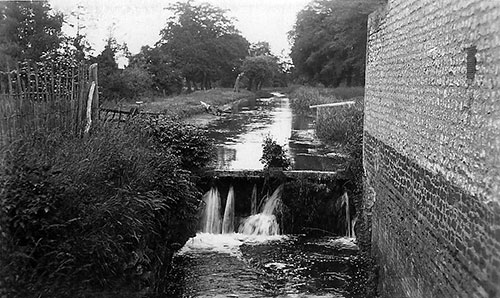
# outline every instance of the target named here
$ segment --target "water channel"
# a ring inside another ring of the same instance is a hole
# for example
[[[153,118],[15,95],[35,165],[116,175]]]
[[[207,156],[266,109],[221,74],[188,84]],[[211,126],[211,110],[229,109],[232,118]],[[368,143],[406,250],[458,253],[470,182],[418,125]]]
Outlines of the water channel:
[[[222,194],[214,185],[204,196],[205,208],[201,219],[200,230],[196,237],[190,239],[174,258],[173,285],[167,297],[365,297],[355,284],[358,277],[366,273],[359,268],[358,249],[355,238],[334,234],[313,237],[304,234],[282,235],[275,212],[281,203],[283,185],[276,187],[273,193],[258,199],[255,184],[253,192],[244,197],[252,199],[252,210],[240,217],[235,216],[235,201],[243,197],[231,186]],[[231,111],[207,125],[211,135],[217,142],[217,160],[213,167],[224,170],[260,170],[264,167],[259,160],[262,155],[262,145],[264,138],[268,135],[286,148],[291,158],[294,170],[336,171],[343,166],[344,156],[321,144],[314,135],[314,117],[293,114],[287,97],[276,94],[273,98],[252,100],[233,106]]]
[[[308,115],[295,115],[290,107],[289,99],[277,93],[274,97],[270,98],[243,101],[231,107],[232,112],[223,116],[207,125],[211,135],[217,142],[217,159],[215,168],[220,169],[243,170],[261,170],[264,166],[259,160],[262,155],[262,145],[265,137],[269,136],[288,151],[294,170],[310,170],[331,171],[338,170],[344,162],[345,156],[321,143],[315,135],[314,128],[315,117]]]

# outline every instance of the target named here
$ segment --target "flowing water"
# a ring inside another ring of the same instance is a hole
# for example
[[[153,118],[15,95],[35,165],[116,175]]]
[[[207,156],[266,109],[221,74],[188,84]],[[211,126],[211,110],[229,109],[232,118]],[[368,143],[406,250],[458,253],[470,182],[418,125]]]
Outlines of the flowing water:
[[[358,254],[352,226],[349,219],[345,237],[309,238],[303,235],[282,235],[277,216],[282,207],[283,184],[260,199],[255,184],[246,198],[251,200],[246,219],[235,215],[235,205],[238,201],[233,186],[229,187],[226,200],[222,200],[219,190],[214,186],[202,197],[205,207],[202,214],[199,233],[187,242],[174,259],[173,284],[180,285],[171,289],[167,297],[365,297],[352,289],[358,275],[362,274],[357,263]],[[278,96],[270,99],[261,100],[234,108],[235,113],[223,117],[211,125],[212,136],[218,141],[218,158],[215,167],[221,169],[261,169],[262,141],[268,134],[289,151],[294,169],[337,170],[344,160],[340,155],[332,153],[315,138],[312,117],[292,115],[287,98]],[[349,197],[345,193],[342,198],[346,214],[349,218]]]
[[[334,171],[342,167],[346,157],[337,150],[327,147],[318,140],[314,131],[314,122],[315,118],[309,115],[293,115],[288,98],[281,96],[277,96],[269,99],[261,99],[245,102],[233,107],[233,113],[226,115],[211,123],[208,127],[211,136],[217,141],[217,160],[213,167],[220,169],[243,170],[247,169],[254,170],[261,170],[264,166],[260,161],[262,154],[262,144],[265,137],[269,136],[286,149],[291,160],[293,168],[299,170],[313,170]]]

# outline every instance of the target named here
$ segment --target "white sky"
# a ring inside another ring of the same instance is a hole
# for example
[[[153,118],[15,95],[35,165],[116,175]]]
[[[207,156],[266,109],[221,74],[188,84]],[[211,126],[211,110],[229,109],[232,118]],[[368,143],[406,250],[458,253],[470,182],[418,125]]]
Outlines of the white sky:
[[[103,49],[105,39],[109,36],[110,28],[114,28],[113,35],[120,44],[126,42],[132,54],[137,53],[142,45],[152,45],[159,40],[159,31],[165,26],[169,11],[163,9],[177,0],[49,0],[52,8],[61,11],[66,14],[77,10],[78,5],[85,7],[84,23],[86,27],[82,32],[86,34],[94,50],[98,53]],[[296,15],[311,0],[208,0],[202,1],[196,0],[195,3],[207,2],[221,8],[230,10],[226,15],[236,18],[235,24],[245,38],[250,42],[266,41],[270,43],[272,52],[276,54],[288,54],[290,48],[287,37],[287,32],[291,30],[296,19]],[[64,31],[70,34],[75,32],[73,28],[65,27]]]

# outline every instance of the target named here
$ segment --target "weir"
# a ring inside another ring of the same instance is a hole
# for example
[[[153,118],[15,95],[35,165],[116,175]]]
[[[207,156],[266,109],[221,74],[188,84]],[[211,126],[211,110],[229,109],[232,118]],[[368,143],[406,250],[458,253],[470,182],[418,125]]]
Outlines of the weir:
[[[200,182],[200,187],[206,191],[203,197],[204,207],[200,217],[200,232],[215,234],[229,234],[237,232],[248,235],[277,235],[281,233],[301,233],[315,231],[321,234],[335,234],[354,238],[355,211],[343,186],[346,181],[337,179],[321,180],[299,180],[283,178],[279,178],[231,177],[226,176],[208,179]]]

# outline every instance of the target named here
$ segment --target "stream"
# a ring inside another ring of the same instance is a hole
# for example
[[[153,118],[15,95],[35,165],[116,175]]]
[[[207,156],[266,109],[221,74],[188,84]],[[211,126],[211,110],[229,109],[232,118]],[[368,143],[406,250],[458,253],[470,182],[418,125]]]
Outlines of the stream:
[[[223,116],[212,122],[208,126],[210,136],[216,140],[217,148],[217,159],[214,168],[228,170],[263,170],[263,165],[260,161],[262,154],[262,145],[265,137],[269,136],[288,151],[292,164],[293,169],[300,170],[334,171],[343,166],[346,156],[341,154],[321,143],[315,135],[314,126],[315,117],[308,115],[297,115],[292,112],[288,98],[277,93],[273,98],[250,100],[232,106],[231,113]]]
[[[313,237],[302,235],[281,235],[278,221],[275,214],[280,205],[282,186],[277,187],[273,194],[262,198],[262,208],[235,219],[234,192],[232,185],[225,198],[221,198],[217,187],[212,187],[203,198],[205,204],[200,231],[195,237],[190,239],[175,256],[169,297],[365,297],[356,285],[358,277],[366,275],[360,267],[356,238],[343,236]],[[221,116],[209,124],[208,128],[217,145],[217,160],[213,168],[228,170],[262,170],[263,166],[259,160],[262,155],[262,144],[265,137],[270,136],[286,149],[291,159],[293,170],[335,171],[342,167],[346,157],[336,153],[318,141],[314,133],[314,118],[310,116],[293,115],[288,98],[276,93],[273,98],[252,100],[232,107],[232,112]]]

